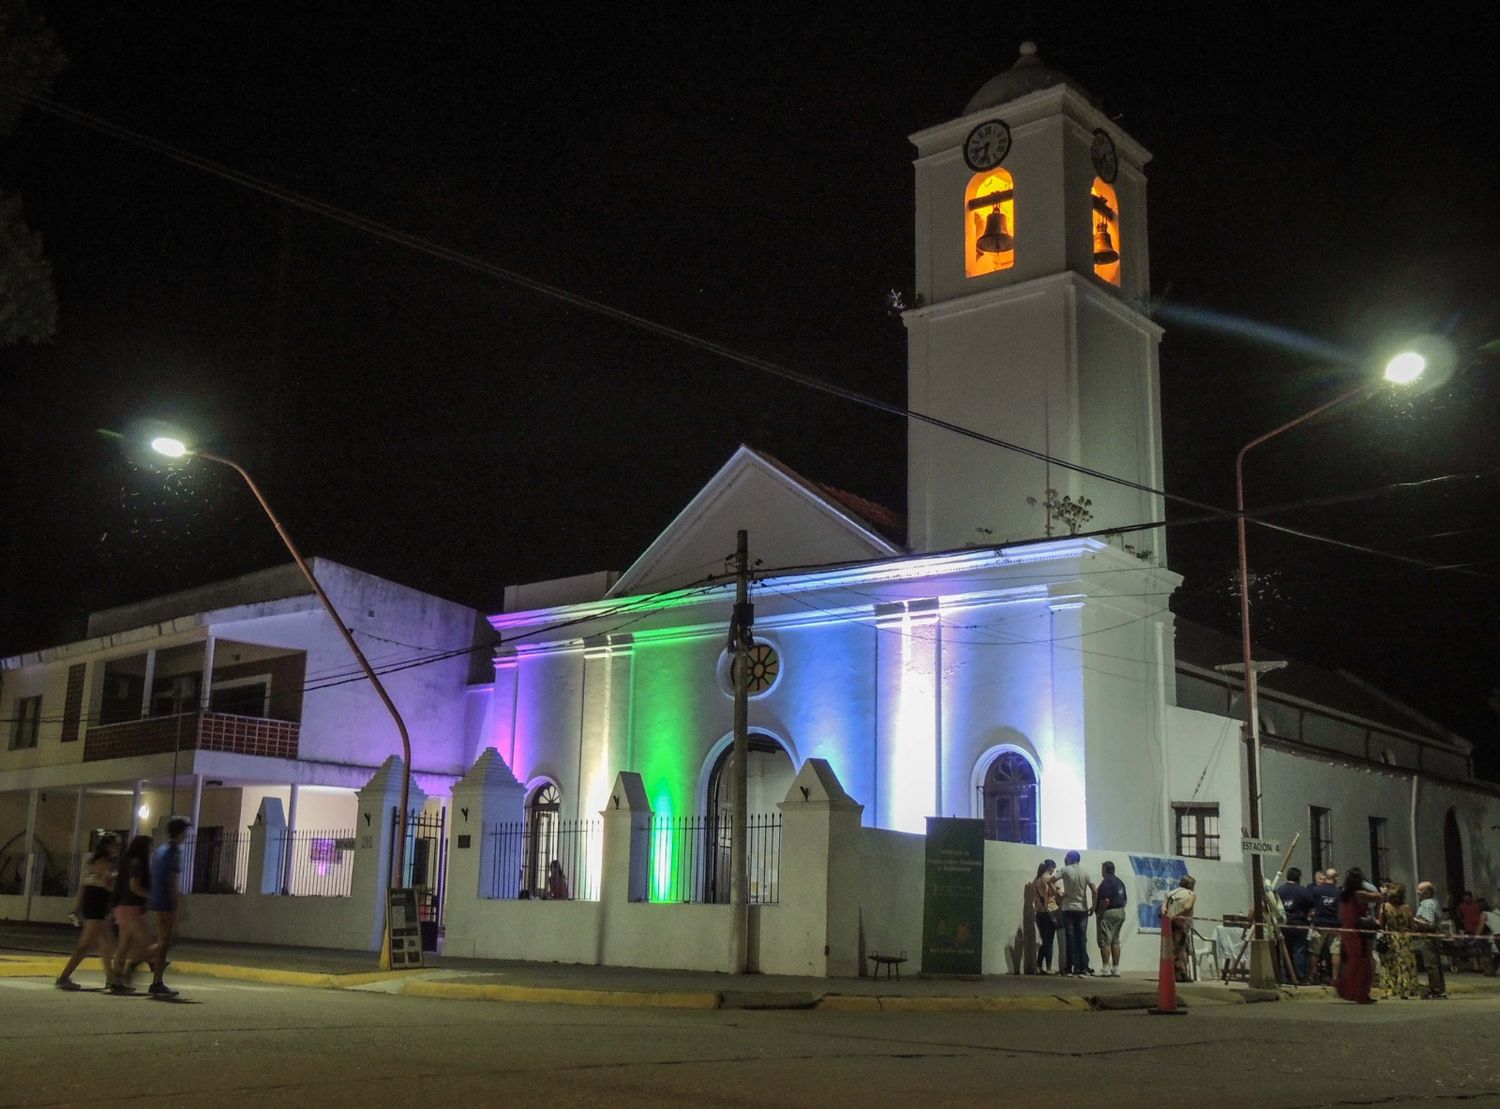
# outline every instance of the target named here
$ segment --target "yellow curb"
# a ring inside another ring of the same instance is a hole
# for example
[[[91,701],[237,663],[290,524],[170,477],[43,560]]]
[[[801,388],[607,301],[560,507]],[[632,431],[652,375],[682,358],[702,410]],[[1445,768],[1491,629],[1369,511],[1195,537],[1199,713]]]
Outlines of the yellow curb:
[[[66,956],[29,958],[23,961],[0,963],[0,977],[30,977],[53,976],[59,973],[67,961]]]
[[[997,1012],[1088,1011],[1091,1007],[1087,999],[1079,996],[1062,996],[1048,995],[1024,997],[1008,997],[990,996],[962,997],[944,996],[934,997],[859,995],[826,995],[815,1006],[819,1011],[838,1012],[920,1012],[942,1013],[963,1012]]]
[[[308,972],[282,969],[193,962],[172,960],[172,968],[179,973],[263,983],[327,989],[352,987],[400,977],[406,972],[378,971],[338,974],[323,972]]]
[[[454,999],[506,1001],[520,1003],[563,1004],[595,1006],[688,1009],[717,1009],[721,1002],[717,992],[648,992],[589,990],[410,980],[399,991],[403,996]]]

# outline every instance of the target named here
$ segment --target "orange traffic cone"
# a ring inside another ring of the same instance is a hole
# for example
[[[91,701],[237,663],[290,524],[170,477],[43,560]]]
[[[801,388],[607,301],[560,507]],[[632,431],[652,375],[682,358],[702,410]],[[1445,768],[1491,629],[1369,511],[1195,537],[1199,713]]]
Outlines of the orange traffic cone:
[[[1158,1000],[1157,1006],[1147,1011],[1154,1015],[1181,1015],[1186,1013],[1186,1008],[1179,1007],[1175,987],[1175,962],[1172,949],[1172,917],[1164,912],[1162,916],[1161,939],[1161,948],[1159,964]]]

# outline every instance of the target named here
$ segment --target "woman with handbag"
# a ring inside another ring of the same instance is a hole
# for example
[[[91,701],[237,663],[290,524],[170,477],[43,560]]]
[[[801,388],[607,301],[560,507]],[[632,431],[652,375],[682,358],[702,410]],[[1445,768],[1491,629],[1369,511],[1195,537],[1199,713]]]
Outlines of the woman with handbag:
[[[1060,926],[1059,894],[1055,860],[1047,859],[1039,865],[1036,877],[1028,886],[1028,898],[1040,939],[1037,958],[1037,974],[1052,974],[1054,938]]]
[[[1381,957],[1385,998],[1409,999],[1417,994],[1417,972],[1412,933],[1414,922],[1414,911],[1406,902],[1404,885],[1398,883],[1390,888],[1386,901],[1380,908],[1379,921],[1383,931],[1377,942],[1377,951]]]

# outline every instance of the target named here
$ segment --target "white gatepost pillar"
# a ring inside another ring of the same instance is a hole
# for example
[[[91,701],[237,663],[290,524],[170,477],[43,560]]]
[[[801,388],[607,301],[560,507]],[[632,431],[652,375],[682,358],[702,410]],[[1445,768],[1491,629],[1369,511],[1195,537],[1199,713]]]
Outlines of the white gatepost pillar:
[[[254,822],[251,826],[248,871],[246,886],[247,893],[254,895],[273,895],[281,892],[280,884],[286,825],[282,804],[278,797],[267,796],[262,799]]]
[[[404,765],[400,758],[392,755],[380,768],[364,787],[357,791],[356,848],[350,894],[352,904],[368,908],[368,950],[379,951],[383,940],[387,890],[390,884],[395,830],[393,814],[399,805]],[[409,811],[421,811],[427,796],[413,780],[409,790]],[[405,857],[410,860],[412,852],[408,850]]]
[[[779,807],[782,815],[780,862],[780,902],[774,909],[783,928],[777,930],[789,940],[780,950],[760,952],[760,965],[763,972],[831,977],[854,977],[860,973],[859,930],[859,836],[863,806],[848,796],[826,759],[807,759]]]
[[[653,814],[640,774],[626,771],[618,775],[601,816],[603,820],[603,841],[600,898],[607,918],[609,908],[618,905],[649,900],[650,829]]]
[[[476,957],[480,929],[478,903],[481,899],[516,896],[507,879],[515,876],[499,873],[506,861],[500,855],[496,826],[508,826],[515,834],[506,839],[519,846],[526,791],[494,748],[486,748],[452,791],[444,911],[444,954],[465,957]],[[517,853],[511,861],[521,863]]]

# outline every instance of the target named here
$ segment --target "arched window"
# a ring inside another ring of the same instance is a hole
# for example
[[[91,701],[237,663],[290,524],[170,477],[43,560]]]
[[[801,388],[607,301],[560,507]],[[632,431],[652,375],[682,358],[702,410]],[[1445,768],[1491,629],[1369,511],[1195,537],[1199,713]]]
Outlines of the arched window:
[[[540,896],[547,890],[548,864],[557,855],[558,847],[561,801],[559,788],[553,783],[545,782],[534,789],[526,803],[525,840],[524,850],[525,868],[522,885],[533,896]]]
[[[1007,170],[998,167],[975,174],[965,192],[965,257],[966,275],[971,278],[1011,268],[1015,263],[1015,206],[1013,177]]]
[[[1038,789],[1036,773],[1028,759],[1016,751],[1003,751],[990,763],[981,786],[986,839],[1035,845],[1038,841]]]
[[[1096,177],[1091,190],[1093,231],[1093,267],[1096,276],[1114,286],[1120,286],[1121,257],[1120,252],[1119,208],[1116,192],[1113,186]]]

